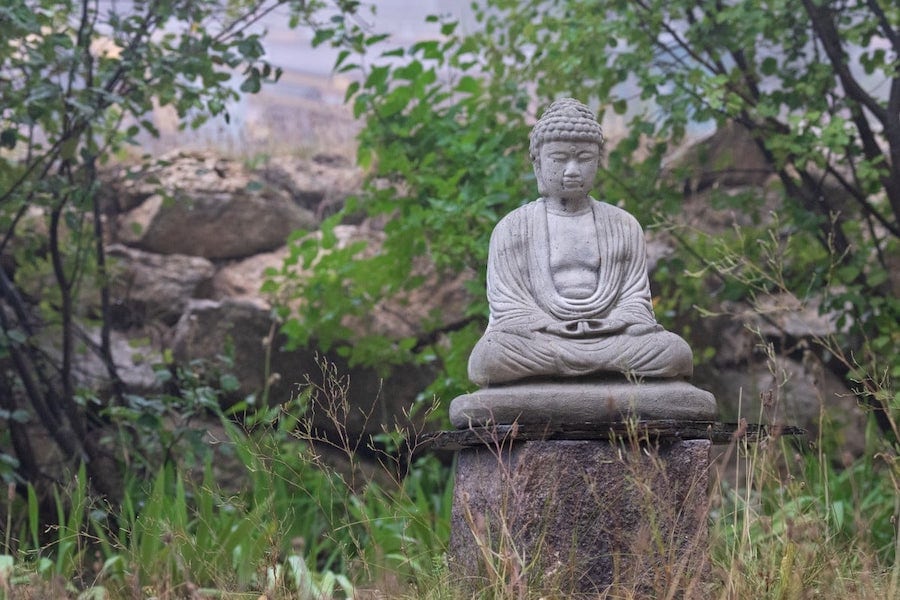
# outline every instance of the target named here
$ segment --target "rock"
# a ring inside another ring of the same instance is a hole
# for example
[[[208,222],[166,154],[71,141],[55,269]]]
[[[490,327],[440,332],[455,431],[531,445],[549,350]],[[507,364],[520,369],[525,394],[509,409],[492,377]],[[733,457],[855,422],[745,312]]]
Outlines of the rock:
[[[698,370],[695,377],[699,384],[711,390],[718,399],[722,421],[733,422],[745,417],[750,423],[787,424],[801,427],[809,432],[809,439],[816,440],[824,419],[839,437],[837,441],[844,451],[856,456],[864,449],[867,415],[858,405],[856,398],[838,377],[827,369],[809,352],[804,363],[783,356],[770,360],[760,357],[744,365],[721,368],[704,367]]]
[[[261,252],[269,251],[283,245],[289,234],[296,229],[314,229],[317,221],[313,212],[297,205],[286,191],[262,182],[240,163],[220,159],[201,153],[177,153],[163,158],[158,166],[147,171],[128,185],[122,185],[118,206],[129,211],[117,216],[114,240],[151,252],[166,254],[184,254],[214,259],[242,258]]]
[[[360,188],[363,175],[361,169],[350,164],[342,156],[321,154],[314,157],[312,161],[290,156],[273,157],[254,172],[262,181],[278,189],[286,191],[298,205],[314,212],[319,219],[329,216],[341,207],[345,198]]]
[[[655,231],[646,232],[647,268],[650,273],[654,272],[658,264],[672,256],[676,250],[675,242],[669,235]]]
[[[320,394],[321,402],[314,417],[315,425],[325,431],[334,432],[339,425],[355,436],[380,433],[385,425],[407,421],[404,413],[410,410],[421,391],[431,383],[436,374],[432,367],[405,364],[381,375],[373,368],[352,367],[337,354],[322,354],[310,349],[286,350],[283,336],[270,337],[275,331],[270,311],[253,302],[192,300],[175,328],[173,350],[177,360],[212,359],[223,354],[228,346],[233,348],[234,374],[241,384],[234,400],[253,393],[261,402],[268,381],[268,402],[272,405],[288,402],[307,382],[329,392]],[[323,376],[323,363],[328,363],[327,376]]]
[[[728,187],[749,186],[760,187],[774,174],[774,170],[745,128],[735,122],[729,122],[709,136],[690,147],[683,155],[672,161],[673,167],[668,170],[685,169],[692,174],[692,180],[684,186],[694,192],[702,191],[712,187]]]
[[[712,359],[712,364],[721,368],[748,365],[756,360],[755,352],[761,341],[759,336],[747,328],[742,320],[727,315],[699,319],[696,325],[697,339],[714,347],[715,353]]]
[[[214,259],[240,258],[275,249],[283,244],[291,232],[298,229],[309,229],[317,226],[313,213],[295,205],[285,194],[268,188],[257,191],[245,191],[241,193],[197,191],[191,193],[177,192],[173,200],[168,201],[160,195],[154,195],[137,208],[121,217],[117,238],[123,243],[151,252],[166,254],[184,254]]]
[[[150,344],[146,338],[133,336],[117,331],[111,331],[111,353],[117,369],[118,376],[130,393],[141,395],[160,391],[160,386],[153,365],[163,363],[160,350]],[[101,395],[110,390],[111,384],[106,366],[97,352],[87,349],[77,353],[73,368],[73,374],[77,386],[82,386],[95,391]],[[100,347],[100,332],[96,329],[88,330],[88,338],[95,349]]]
[[[271,307],[269,300],[260,290],[266,279],[265,272],[267,268],[281,269],[285,259],[289,254],[289,248],[284,246],[271,252],[258,254],[242,260],[233,262],[222,267],[216,273],[212,281],[212,298],[218,300],[229,299],[251,303],[261,308],[267,309]]]
[[[116,320],[120,323],[140,324],[156,320],[171,326],[179,319],[189,299],[195,297],[200,289],[209,283],[215,271],[213,264],[206,258],[176,254],[155,254],[117,244],[107,248],[107,256],[112,259],[110,269],[112,273],[111,298],[120,313]]]
[[[259,291],[267,278],[264,273],[269,268],[281,270],[285,259],[290,255],[289,246],[282,246],[274,251],[258,254],[245,259],[231,262],[221,267],[212,280],[212,299],[234,299],[249,302],[266,309],[271,308],[271,298]],[[333,228],[336,240],[335,248],[340,249],[359,241],[366,241],[367,247],[359,253],[358,257],[370,257],[377,252],[384,238],[383,232],[372,229],[365,225],[340,225]],[[301,278],[305,275],[299,262],[292,267]],[[307,234],[312,237],[321,238],[321,230]],[[295,302],[287,301],[287,303],[297,305],[303,298],[296,298]]]
[[[833,314],[821,314],[819,303],[815,301],[802,302],[793,295],[785,293],[759,297],[752,309],[735,315],[750,329],[767,338],[779,338],[788,337],[796,339],[809,338],[823,339],[837,332],[836,322],[838,317]]]
[[[253,303],[234,300],[219,301],[200,299],[188,301],[184,313],[174,327],[172,342],[172,347],[176,360],[186,362],[196,359],[212,360],[227,353],[229,347],[234,349],[234,374],[241,383],[241,396],[263,390],[265,378],[265,352],[272,323],[269,312]]]
[[[163,155],[156,161],[146,165],[120,166],[103,172],[104,185],[101,189],[101,201],[106,214],[120,214],[136,208],[153,196],[163,194],[172,194],[179,189],[238,192],[246,188],[251,180],[249,175],[239,163],[222,158],[211,153],[183,151],[173,151]]]
[[[345,317],[344,325],[362,335],[381,335],[393,340],[411,337],[420,337],[436,327],[447,327],[464,321],[471,297],[465,284],[474,276],[469,270],[449,276],[440,274],[429,260],[421,258],[414,265],[412,277],[422,277],[422,283],[413,289],[377,303],[370,314],[363,318]],[[262,308],[271,308],[271,299],[259,291],[265,280],[264,271],[268,268],[280,270],[290,251],[286,246],[272,252],[261,254],[223,266],[213,278],[213,299],[233,298],[253,303]],[[335,248],[340,249],[359,242],[365,242],[366,246],[357,256],[362,259],[378,254],[385,234],[366,220],[361,225],[339,225],[334,228]],[[292,298],[287,303],[295,308],[302,302],[303,298]],[[303,278],[302,265],[292,266]],[[317,231],[308,235],[320,237],[322,232]]]
[[[605,441],[532,441],[500,446],[487,439],[485,447],[464,449],[459,455],[452,508],[448,564],[458,586],[478,592],[498,583],[497,569],[502,570],[502,581],[521,598],[539,590],[554,598],[636,597],[645,598],[664,597],[667,591],[682,590],[707,571],[707,489],[710,441],[696,440],[662,443],[658,447]]]
[[[423,284],[414,289],[378,303],[367,319],[347,320],[353,330],[369,334],[382,335],[395,340],[408,337],[421,337],[434,328],[446,328],[462,322],[466,319],[466,311],[472,301],[465,284],[475,276],[467,270],[449,277],[441,277],[432,264],[419,264],[414,270],[413,276],[424,276]]]

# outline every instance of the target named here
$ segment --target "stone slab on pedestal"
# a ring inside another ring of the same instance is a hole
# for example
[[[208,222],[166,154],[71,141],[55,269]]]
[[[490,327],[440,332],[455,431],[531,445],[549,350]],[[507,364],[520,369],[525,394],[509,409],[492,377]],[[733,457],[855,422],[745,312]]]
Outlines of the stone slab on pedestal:
[[[459,454],[451,520],[450,567],[464,587],[476,591],[499,585],[524,597],[525,590],[550,592],[553,597],[593,597],[607,590],[643,597],[664,597],[672,589],[680,590],[676,597],[692,597],[690,588],[701,580],[707,553],[707,492],[710,441],[706,440],[673,441],[652,446],[634,441],[535,441],[464,449]]]
[[[461,429],[494,424],[539,424],[543,425],[596,423],[632,419],[648,420],[715,421],[717,413],[715,400],[712,394],[683,381],[675,380],[647,381],[634,383],[623,380],[572,380],[568,381],[534,381],[487,388],[455,398],[450,405],[450,420],[454,426]]]

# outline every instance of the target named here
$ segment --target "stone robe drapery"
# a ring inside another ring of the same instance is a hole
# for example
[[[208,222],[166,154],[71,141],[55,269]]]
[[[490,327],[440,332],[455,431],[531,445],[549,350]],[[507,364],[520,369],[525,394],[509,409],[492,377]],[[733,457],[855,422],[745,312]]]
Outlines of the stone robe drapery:
[[[646,264],[646,249],[641,226],[629,213],[608,204],[590,200],[601,258],[597,270],[597,288],[591,295],[582,299],[564,298],[557,291],[551,274],[546,203],[540,199],[511,212],[495,226],[490,242],[487,279],[490,319],[486,332],[473,350],[469,362],[469,379],[481,386],[505,383],[529,377],[586,375],[598,372],[615,372],[647,377],[670,377],[691,376],[692,356],[689,346],[677,335],[665,331],[657,324],[653,313]],[[617,333],[595,337],[565,337],[545,331],[547,327],[586,319],[623,321],[630,327]]]

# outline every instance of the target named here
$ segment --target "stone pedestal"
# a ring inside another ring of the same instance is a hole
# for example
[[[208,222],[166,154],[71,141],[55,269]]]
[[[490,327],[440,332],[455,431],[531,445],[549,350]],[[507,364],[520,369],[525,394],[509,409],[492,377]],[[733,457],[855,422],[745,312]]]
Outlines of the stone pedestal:
[[[691,596],[690,586],[699,583],[706,562],[707,534],[709,440],[563,440],[512,442],[488,439],[484,445],[460,449],[453,502],[449,565],[463,587],[476,591],[495,586],[524,597],[525,590],[549,592],[552,597],[591,597],[606,590],[637,597],[665,597],[670,590],[680,590],[676,597]]]
[[[633,382],[608,378],[586,378],[558,381],[537,381],[484,388],[452,400],[449,413],[452,424],[459,429],[496,424],[544,425],[622,422],[637,419],[642,421],[662,419],[697,422],[715,421],[717,411],[714,395],[684,381],[662,380]]]

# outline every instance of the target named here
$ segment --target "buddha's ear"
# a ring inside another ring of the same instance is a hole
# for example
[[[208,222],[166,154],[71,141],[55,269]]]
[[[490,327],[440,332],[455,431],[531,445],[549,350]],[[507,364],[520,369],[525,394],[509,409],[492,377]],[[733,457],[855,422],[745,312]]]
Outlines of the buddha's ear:
[[[545,192],[544,183],[541,174],[540,158],[533,158],[533,166],[535,177],[537,184],[538,188],[538,192],[540,196],[544,196]]]

